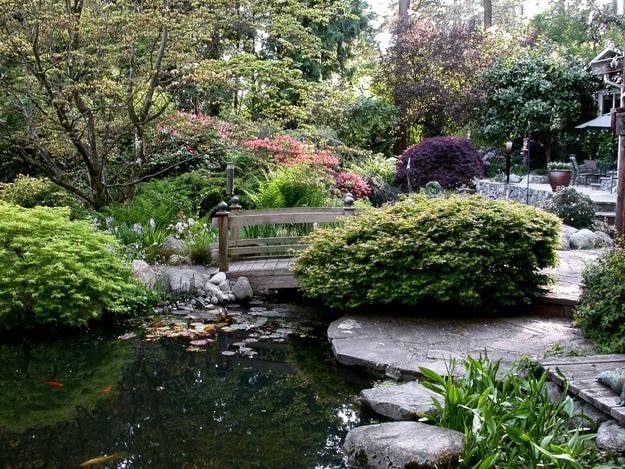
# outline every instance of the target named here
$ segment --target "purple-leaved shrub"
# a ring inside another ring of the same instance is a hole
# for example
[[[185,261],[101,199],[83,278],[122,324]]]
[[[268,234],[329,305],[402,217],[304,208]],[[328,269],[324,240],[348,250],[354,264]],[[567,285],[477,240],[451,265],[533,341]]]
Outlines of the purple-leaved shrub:
[[[407,185],[407,179],[409,171],[410,182],[413,188],[421,187],[431,181],[437,181],[443,188],[451,189],[470,184],[473,178],[484,176],[484,166],[482,157],[469,140],[452,137],[436,137],[427,139],[409,148],[400,156],[396,170],[396,178],[405,189]],[[408,171],[408,163],[410,159],[410,170]]]

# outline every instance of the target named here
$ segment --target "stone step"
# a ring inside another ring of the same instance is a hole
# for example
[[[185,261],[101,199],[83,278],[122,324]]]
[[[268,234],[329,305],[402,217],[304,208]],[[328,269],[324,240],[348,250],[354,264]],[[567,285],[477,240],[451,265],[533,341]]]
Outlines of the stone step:
[[[593,207],[596,213],[597,212],[615,212],[616,203],[612,201],[593,201]]]
[[[615,218],[616,216],[615,212],[595,212],[595,219],[596,219],[600,221],[604,221],[605,220],[608,224],[609,225],[614,225],[615,223]]]
[[[601,190],[601,183],[592,183],[590,184],[591,190]]]
[[[433,402],[434,398],[444,407],[444,399],[440,395],[433,392],[415,381],[412,381],[407,383],[399,385],[388,385],[367,389],[361,390],[361,397],[373,411],[382,416],[395,420],[415,420],[424,414],[432,414],[436,412],[436,408]]]

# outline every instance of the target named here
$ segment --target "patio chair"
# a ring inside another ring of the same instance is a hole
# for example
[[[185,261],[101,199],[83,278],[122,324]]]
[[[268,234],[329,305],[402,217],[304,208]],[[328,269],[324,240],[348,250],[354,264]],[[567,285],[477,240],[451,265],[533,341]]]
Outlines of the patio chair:
[[[592,183],[593,182],[598,182],[601,175],[601,171],[599,167],[597,165],[597,161],[595,160],[584,160],[584,165],[586,168],[591,174],[590,178]]]
[[[592,173],[583,165],[578,165],[575,155],[570,155],[569,159],[573,167],[573,175],[571,185],[579,185],[583,179],[585,185],[589,185],[588,179],[592,177]]]

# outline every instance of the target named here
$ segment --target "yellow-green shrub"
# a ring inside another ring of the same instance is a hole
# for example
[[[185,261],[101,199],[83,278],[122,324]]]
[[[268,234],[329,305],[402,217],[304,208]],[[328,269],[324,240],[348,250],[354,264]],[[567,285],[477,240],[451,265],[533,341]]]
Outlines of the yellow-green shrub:
[[[58,326],[73,327],[82,326],[108,313],[117,314],[129,314],[148,301],[149,294],[132,280],[129,267],[116,255],[117,243],[114,237],[94,230],[88,222],[69,221],[69,209],[40,207],[28,209],[5,203],[0,201],[0,305],[0,330],[22,327]]]
[[[521,305],[534,296],[548,279],[538,270],[555,264],[560,224],[557,217],[535,208],[512,202],[488,200],[477,196],[466,197],[454,196],[447,199],[429,199],[424,196],[415,196],[396,204],[365,212],[336,227],[316,231],[309,237],[310,245],[298,257],[294,270],[304,291],[308,296],[320,299],[329,306],[342,309],[358,308],[368,304],[436,302],[475,309],[492,310]]]

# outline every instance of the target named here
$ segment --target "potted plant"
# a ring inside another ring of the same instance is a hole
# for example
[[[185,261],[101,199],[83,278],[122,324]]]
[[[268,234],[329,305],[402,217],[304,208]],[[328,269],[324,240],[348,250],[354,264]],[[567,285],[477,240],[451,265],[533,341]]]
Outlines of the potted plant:
[[[569,186],[572,178],[572,166],[570,163],[560,162],[550,162],[547,166],[547,174],[548,178],[552,191],[556,191],[558,187],[564,187]]]

